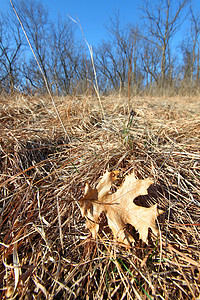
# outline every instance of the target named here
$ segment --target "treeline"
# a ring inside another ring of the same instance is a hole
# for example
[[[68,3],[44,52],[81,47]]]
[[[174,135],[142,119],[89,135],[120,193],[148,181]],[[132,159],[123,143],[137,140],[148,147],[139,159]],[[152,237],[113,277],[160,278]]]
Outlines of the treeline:
[[[83,38],[77,35],[78,26],[69,18],[58,17],[57,23],[51,21],[46,7],[42,5],[40,1],[30,0],[19,0],[14,3],[41,69],[53,94],[62,95],[93,92],[97,81],[100,93],[120,92],[131,96],[140,93],[163,95],[184,94],[195,94],[199,93],[200,75],[200,16],[198,11],[194,11],[190,0],[167,0],[145,1],[141,10],[141,22],[137,24],[122,24],[119,14],[114,15],[110,18],[110,22],[107,26],[107,36],[97,47],[92,49],[94,65],[91,59],[91,54]],[[0,93],[11,93],[17,90],[26,94],[46,93],[46,86],[45,81],[28,44],[12,8],[8,11],[2,11],[0,15]]]

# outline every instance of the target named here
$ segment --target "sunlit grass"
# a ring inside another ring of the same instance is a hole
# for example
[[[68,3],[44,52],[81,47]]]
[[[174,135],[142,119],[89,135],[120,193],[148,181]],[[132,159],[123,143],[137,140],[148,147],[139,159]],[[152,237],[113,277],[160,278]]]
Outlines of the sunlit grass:
[[[163,99],[159,98],[133,98],[130,102],[134,115],[130,122],[128,99],[118,96],[111,96],[101,99],[104,112],[103,118],[97,97],[73,97],[55,98],[55,103],[64,126],[70,138],[70,142],[65,137],[62,126],[48,97],[33,97],[18,95],[1,97],[0,121],[1,125],[1,179],[0,183],[1,193],[1,238],[0,242],[2,258],[1,271],[1,296],[16,296],[20,298],[27,294],[58,299],[153,299],[157,297],[161,299],[180,299],[195,298],[199,293],[199,246],[200,234],[199,230],[200,160],[200,120],[199,111],[200,107],[198,99],[190,98]],[[94,185],[107,168],[111,170],[120,169],[122,177],[133,170],[139,178],[151,177],[155,183],[149,190],[149,196],[136,198],[136,204],[147,205],[158,204],[166,213],[158,219],[160,235],[158,239],[149,233],[149,246],[141,242],[133,228],[127,228],[136,239],[136,244],[134,248],[129,247],[125,248],[115,242],[103,216],[100,221],[101,227],[97,241],[91,240],[89,233],[85,228],[85,221],[81,216],[77,200],[81,198],[86,181]]]

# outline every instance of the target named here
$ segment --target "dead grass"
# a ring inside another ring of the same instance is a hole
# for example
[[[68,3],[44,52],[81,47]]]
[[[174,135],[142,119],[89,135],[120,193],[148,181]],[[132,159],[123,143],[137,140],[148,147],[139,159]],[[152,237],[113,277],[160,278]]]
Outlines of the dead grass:
[[[200,242],[200,127],[199,100],[194,98],[163,99],[159,98],[131,98],[131,105],[134,112],[133,119],[129,118],[127,99],[116,96],[102,99],[105,118],[103,119],[98,100],[92,97],[72,97],[55,99],[59,113],[70,138],[70,143],[65,137],[49,98],[37,98],[17,95],[8,97],[1,96],[0,113],[1,135],[0,185],[1,189],[0,219],[1,233],[0,246],[2,258],[0,275],[1,289],[1,298],[12,297],[23,299],[47,298],[52,299],[197,299],[200,295]],[[137,204],[150,205],[157,203],[161,209],[165,210],[165,215],[159,217],[159,229],[160,235],[158,239],[149,232],[149,246],[142,244],[133,228],[128,228],[137,238],[136,247],[128,249],[116,244],[103,216],[101,220],[101,228],[97,241],[92,241],[85,227],[85,221],[81,216],[77,201],[82,195],[86,180],[95,185],[97,179],[108,167],[110,170],[119,169],[124,176],[133,169],[139,178],[152,177],[156,183],[149,189],[149,196],[138,197]]]

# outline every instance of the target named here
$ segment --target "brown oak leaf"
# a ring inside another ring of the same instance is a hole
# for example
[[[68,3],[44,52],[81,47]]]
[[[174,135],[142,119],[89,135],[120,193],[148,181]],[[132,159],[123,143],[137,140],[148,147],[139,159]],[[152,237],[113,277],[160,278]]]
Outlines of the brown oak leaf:
[[[157,204],[154,205],[148,208],[136,205],[132,202],[135,198],[141,195],[147,195],[149,186],[154,182],[148,178],[143,180],[136,179],[134,172],[124,178],[126,179],[114,194],[110,190],[113,183],[116,179],[119,171],[114,171],[110,172],[106,171],[96,188],[92,188],[87,182],[86,184],[84,193],[84,197],[79,200],[81,212],[83,217],[86,217],[86,226],[90,231],[93,238],[96,238],[99,228],[99,217],[102,212],[105,212],[108,220],[108,224],[112,231],[115,238],[120,242],[127,244],[134,244],[134,239],[125,229],[127,224],[131,224],[138,232],[141,239],[147,244],[148,232],[148,228],[150,228],[156,236],[158,232],[155,222],[158,215],[163,213],[163,211],[157,209]]]

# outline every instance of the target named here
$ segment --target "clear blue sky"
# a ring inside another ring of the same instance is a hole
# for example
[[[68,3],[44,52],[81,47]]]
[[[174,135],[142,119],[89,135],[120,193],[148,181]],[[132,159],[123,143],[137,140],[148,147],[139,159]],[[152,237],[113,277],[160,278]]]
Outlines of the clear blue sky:
[[[121,17],[124,22],[130,21],[136,23],[135,21],[138,21],[138,9],[141,2],[140,0],[98,0],[100,1],[92,0],[41,0],[42,4],[49,10],[51,20],[56,20],[59,15],[67,17],[69,14],[72,18],[76,19],[76,15],[79,19],[82,27],[86,38],[89,44],[95,45],[102,40],[105,36],[105,24],[109,22],[109,19],[114,13],[119,11]],[[10,6],[10,0],[0,0],[0,10],[4,11],[6,9]],[[13,4],[14,2],[17,0],[13,0]]]
[[[109,23],[109,18],[114,15],[114,13],[119,11],[121,19],[126,23],[130,22],[136,25],[140,20],[140,13],[139,9],[143,1],[139,0],[98,0],[100,1],[92,0],[41,0],[44,6],[48,8],[50,15],[51,20],[56,20],[59,14],[62,16],[68,16],[68,14],[75,19],[77,15],[79,19],[85,35],[85,37],[89,44],[96,45],[104,38],[106,38],[106,34],[105,25]],[[10,0],[0,0],[0,10],[5,11],[10,5]],[[200,0],[192,0],[194,9],[200,13]]]
[[[72,18],[76,19],[76,15],[80,21],[82,27],[85,35],[85,37],[89,44],[96,44],[102,40],[105,36],[105,25],[109,22],[109,18],[114,15],[114,13],[119,11],[120,15],[124,21],[133,21],[138,20],[138,8],[141,2],[140,0],[124,0],[126,1],[118,0],[63,0],[59,1],[53,0],[49,0],[47,5],[50,10],[51,16],[55,15],[55,13],[60,12],[62,16],[64,13],[67,17],[68,13]]]

